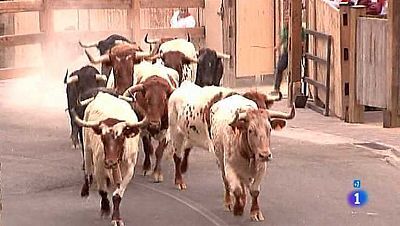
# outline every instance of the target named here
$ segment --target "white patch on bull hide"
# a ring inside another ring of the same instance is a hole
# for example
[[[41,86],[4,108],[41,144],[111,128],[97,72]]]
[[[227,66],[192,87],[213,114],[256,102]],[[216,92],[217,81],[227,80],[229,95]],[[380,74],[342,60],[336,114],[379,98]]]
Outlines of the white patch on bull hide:
[[[126,59],[128,61],[131,57],[132,59],[132,55],[129,55],[125,57],[125,61]]]
[[[121,61],[121,57],[120,59],[117,55],[116,58],[116,59],[119,63]]]
[[[191,65],[183,65],[182,72],[183,77],[183,81],[187,80],[188,81],[194,82],[196,80],[192,77],[194,77],[193,71],[191,67],[189,66]]]

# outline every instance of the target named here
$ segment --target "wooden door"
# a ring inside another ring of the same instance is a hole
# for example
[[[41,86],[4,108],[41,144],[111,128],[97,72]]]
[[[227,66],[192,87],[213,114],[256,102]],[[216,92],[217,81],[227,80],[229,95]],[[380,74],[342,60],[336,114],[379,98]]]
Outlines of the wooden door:
[[[236,77],[245,77],[269,74],[273,74],[274,66],[274,0],[236,0]]]

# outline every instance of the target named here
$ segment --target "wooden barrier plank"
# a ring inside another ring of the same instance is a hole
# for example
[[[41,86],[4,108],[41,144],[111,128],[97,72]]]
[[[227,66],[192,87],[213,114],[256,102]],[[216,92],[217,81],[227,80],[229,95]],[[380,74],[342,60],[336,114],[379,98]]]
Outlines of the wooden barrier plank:
[[[327,60],[319,57],[317,56],[315,56],[309,53],[305,53],[304,57],[307,59],[309,59],[317,62],[321,64],[325,65],[327,64]]]
[[[400,108],[400,66],[399,62],[400,56],[400,18],[397,14],[400,9],[400,1],[389,1],[388,12],[388,49],[387,62],[388,60],[387,75],[388,89],[386,93],[387,97],[387,109],[384,113],[383,122],[383,127],[400,127],[400,114],[399,116]]]
[[[50,3],[52,8],[55,9],[126,9],[130,8],[130,4],[131,4],[129,0],[52,0]]]
[[[0,1],[0,14],[3,13],[14,13],[21,12],[38,11],[42,9],[42,2],[40,1]]]
[[[364,106],[360,105],[357,101],[357,65],[356,61],[357,53],[357,19],[362,15],[366,14],[366,6],[354,6],[350,8],[350,40],[349,59],[350,63],[349,78],[349,115],[348,122],[353,123],[362,123],[364,115]]]
[[[205,6],[205,0],[184,0],[186,1],[178,0],[141,0],[140,3],[140,8],[204,8]]]
[[[142,29],[141,33],[144,34],[148,33],[150,38],[165,37],[183,37],[187,35],[188,32],[192,38],[205,38],[205,27],[197,27],[195,28],[161,28],[151,29],[153,28],[147,29]]]
[[[304,77],[304,81],[314,86],[315,86],[320,89],[326,92],[327,88],[326,85],[320,82],[314,80],[307,77]]]
[[[28,76],[39,72],[43,69],[40,67],[24,67],[22,68],[1,68],[0,71],[0,80],[10,79],[14,78],[18,78]]]
[[[10,46],[23,45],[39,43],[43,41],[44,39],[44,33],[36,33],[34,34],[14,35],[8,35],[0,36],[0,46]]]
[[[105,38],[112,34],[119,34],[126,37],[130,37],[131,32],[130,30],[118,31],[110,30],[108,31],[78,31],[80,32],[74,31],[58,32],[54,33],[53,36],[54,40],[60,42],[74,42],[78,43],[79,40],[86,41],[97,41],[101,39]]]

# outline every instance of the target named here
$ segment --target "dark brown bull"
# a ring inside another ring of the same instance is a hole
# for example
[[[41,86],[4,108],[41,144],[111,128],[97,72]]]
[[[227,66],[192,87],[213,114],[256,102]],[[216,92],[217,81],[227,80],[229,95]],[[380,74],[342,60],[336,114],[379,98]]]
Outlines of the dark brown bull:
[[[145,157],[143,165],[143,171],[145,176],[150,169],[151,165],[150,155],[154,152],[151,142],[151,137],[156,138],[159,142],[155,152],[156,156],[156,163],[154,168],[153,175],[155,182],[161,182],[163,178],[161,171],[161,161],[165,147],[167,145],[165,137],[161,136],[163,132],[165,133],[168,128],[168,100],[174,89],[165,79],[155,75],[155,76],[150,77],[141,83],[131,87],[124,94],[124,96],[135,96],[134,109],[138,113],[139,119],[146,118],[149,124],[147,128],[148,134],[142,136],[142,139],[144,147]]]
[[[97,63],[110,62],[113,68],[114,72],[114,87],[115,91],[119,94],[123,94],[127,88],[133,85],[133,79],[134,65],[139,63],[144,58],[150,56],[150,53],[142,52],[138,46],[131,44],[121,43],[113,47],[108,54],[101,55],[99,58],[95,59],[85,50],[85,52],[89,59],[93,63]]]

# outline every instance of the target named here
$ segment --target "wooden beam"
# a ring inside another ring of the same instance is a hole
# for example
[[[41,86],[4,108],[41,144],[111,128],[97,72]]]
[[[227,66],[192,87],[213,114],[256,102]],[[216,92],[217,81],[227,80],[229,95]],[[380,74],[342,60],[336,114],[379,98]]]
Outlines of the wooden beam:
[[[357,70],[356,66],[357,64],[356,60],[357,50],[357,19],[361,16],[366,14],[366,6],[354,6],[350,8],[350,18],[349,22],[350,30],[349,58],[349,97],[348,120],[349,123],[362,123],[364,114],[364,106],[360,105],[357,100]]]
[[[293,103],[295,98],[301,91],[301,70],[302,48],[302,39],[301,35],[302,25],[302,2],[298,0],[291,0],[290,5],[289,35],[288,49],[289,55],[289,62],[288,66],[289,78],[289,95],[288,100],[289,98],[288,104],[291,106]]]
[[[4,68],[0,69],[0,80],[10,79],[15,78],[25,77],[36,73],[40,73],[42,69],[41,67],[24,67],[22,68]]]
[[[130,0],[52,0],[50,4],[53,9],[126,9],[130,8]]]
[[[399,62],[400,56],[400,18],[398,15],[400,8],[400,1],[394,1],[392,0],[388,2],[388,28],[389,32],[388,37],[387,65],[388,63],[387,76],[388,85],[387,100],[387,109],[384,113],[383,122],[383,126],[387,128],[390,127],[400,127],[400,117],[399,113],[400,107],[400,66]]]
[[[340,4],[340,12],[341,20],[340,26],[341,60],[341,64],[342,86],[342,93],[341,91],[342,99],[342,115],[341,119],[348,121],[349,99],[349,79],[350,63],[349,59],[350,39],[350,28],[349,24],[350,16],[350,7],[347,3],[345,4]]]
[[[186,37],[187,33],[189,33],[192,38],[205,38],[205,27],[197,27],[195,28],[160,28],[150,29],[152,28],[146,29],[142,29],[142,34],[144,34],[148,33],[150,38],[165,37]]]
[[[123,36],[128,37],[130,36],[131,32],[130,30],[123,30],[125,31],[117,30],[112,30],[108,31],[82,31],[76,32],[78,31],[73,31],[57,32],[53,34],[54,41],[61,42],[70,42],[68,43],[75,42],[76,42],[78,46],[78,43],[79,40],[85,41],[89,40],[94,41],[108,37],[109,35],[117,33]]]
[[[141,27],[140,6],[140,0],[132,0],[132,7],[131,9],[133,13],[133,40],[139,43],[143,40],[141,31]]]
[[[38,11],[42,9],[42,2],[40,1],[0,1],[0,14],[3,13],[14,13],[21,12]]]
[[[141,0],[140,3],[140,8],[204,8],[205,6],[205,0],[183,0],[185,1],[179,0]]]
[[[35,34],[14,35],[8,35],[0,36],[0,46],[10,46],[23,45],[39,43],[43,41],[44,37],[44,33],[37,33]]]

